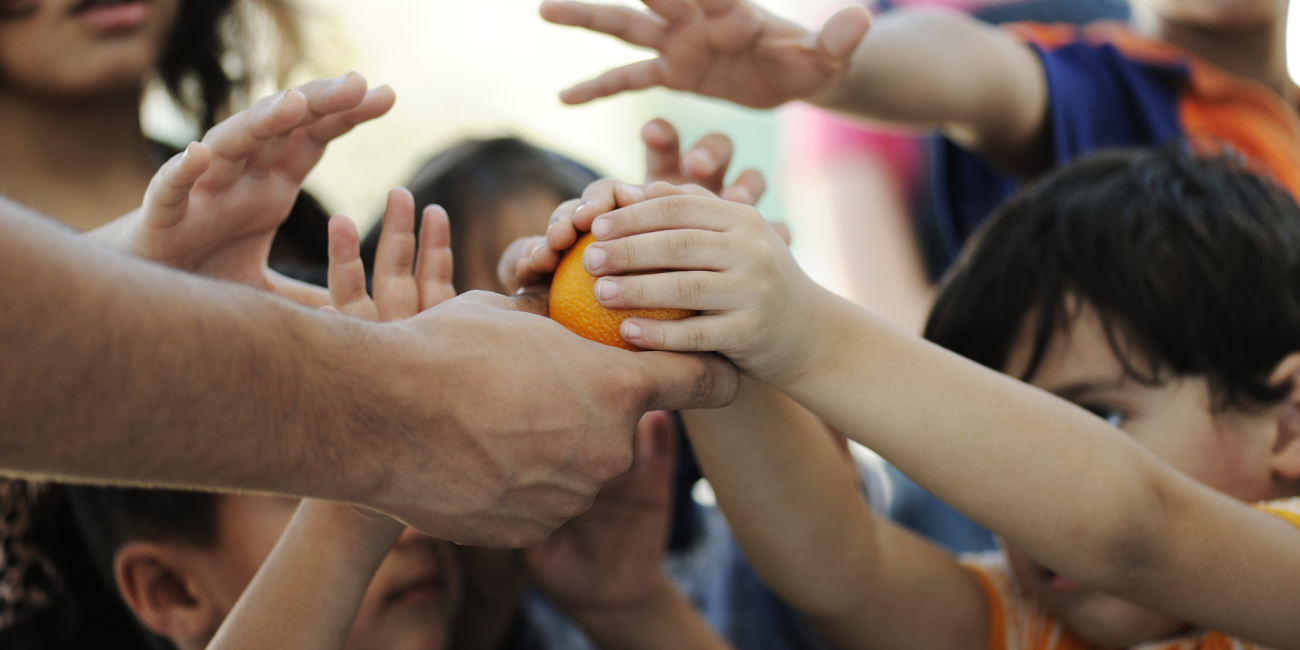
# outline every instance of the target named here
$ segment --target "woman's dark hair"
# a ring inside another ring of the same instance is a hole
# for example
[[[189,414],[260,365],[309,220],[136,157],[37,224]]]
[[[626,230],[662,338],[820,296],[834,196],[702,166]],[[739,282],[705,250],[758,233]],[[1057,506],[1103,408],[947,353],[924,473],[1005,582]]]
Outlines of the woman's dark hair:
[[[1204,376],[1208,381],[1216,410],[1275,404],[1291,391],[1290,383],[1271,385],[1268,380],[1277,363],[1300,347],[1300,212],[1293,198],[1276,184],[1248,171],[1238,159],[1225,155],[1197,158],[1178,146],[1156,151],[1103,154],[1075,163],[1048,176],[1007,203],[971,242],[943,283],[924,333],[927,339],[989,367],[1002,370],[1027,321],[1033,344],[1031,359],[1022,378],[1029,381],[1038,369],[1051,337],[1069,326],[1084,304],[1098,310],[1111,347],[1129,375],[1145,383],[1158,383],[1172,376]]]
[[[189,491],[48,485],[38,509],[31,539],[52,562],[62,583],[61,592],[51,605],[20,624],[0,632],[0,647],[19,649],[75,649],[91,647],[134,648],[142,650],[174,650],[170,642],[145,630],[121,599],[111,570],[115,552],[132,539],[183,542],[201,548],[209,548],[217,541],[217,506],[220,495]]]
[[[163,54],[157,64],[159,77],[177,104],[190,113],[204,131],[212,127],[230,107],[233,98],[242,100],[259,75],[269,75],[281,86],[289,72],[302,61],[303,42],[297,10],[290,0],[181,0],[176,21]],[[267,43],[265,38],[255,38],[251,31],[257,10],[269,21],[278,34],[277,49],[266,71],[253,61],[252,43]],[[33,14],[37,6],[26,0],[0,0],[0,20],[21,20]]]
[[[600,177],[589,168],[562,155],[536,147],[518,138],[504,137],[495,139],[463,141],[439,153],[425,163],[407,185],[414,195],[418,228],[424,207],[433,204],[441,205],[449,215],[454,267],[453,276],[460,292],[469,267],[480,263],[485,255],[495,257],[502,251],[470,250],[471,219],[488,220],[507,202],[533,191],[550,192],[560,201],[580,197],[586,186]],[[380,231],[379,223],[368,232],[361,246],[361,255],[367,268],[372,268]],[[478,225],[492,231],[496,224],[484,222]]]

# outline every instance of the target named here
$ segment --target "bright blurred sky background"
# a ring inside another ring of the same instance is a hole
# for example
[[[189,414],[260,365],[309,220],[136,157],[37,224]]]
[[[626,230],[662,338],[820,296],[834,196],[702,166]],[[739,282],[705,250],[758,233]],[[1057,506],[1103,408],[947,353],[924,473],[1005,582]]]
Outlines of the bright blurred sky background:
[[[661,89],[626,94],[578,107],[565,106],[558,101],[559,90],[619,65],[647,58],[650,54],[605,36],[546,23],[536,15],[540,0],[298,0],[306,12],[316,67],[309,76],[333,76],[355,68],[374,85],[390,84],[399,98],[390,115],[361,127],[333,144],[306,184],[331,210],[351,215],[363,229],[379,214],[387,189],[402,184],[427,157],[463,138],[516,135],[578,159],[606,175],[637,181],[645,174],[639,128],[651,118],[662,117],[676,125],[687,143],[712,130],[727,134],[737,145],[733,172],[752,166],[764,172],[771,188],[759,207],[769,219],[788,220],[795,234],[795,255],[814,278],[836,291],[841,286],[837,263],[823,252],[835,234],[819,218],[818,200],[783,185],[781,127],[785,110],[757,111]],[[761,0],[767,9],[813,27],[847,0]],[[146,112],[146,129],[164,138],[182,142],[192,137],[156,98]],[[1291,41],[1300,37],[1300,12],[1291,12]],[[1300,48],[1291,47],[1291,70],[1300,71]],[[640,7],[634,0],[606,1]]]

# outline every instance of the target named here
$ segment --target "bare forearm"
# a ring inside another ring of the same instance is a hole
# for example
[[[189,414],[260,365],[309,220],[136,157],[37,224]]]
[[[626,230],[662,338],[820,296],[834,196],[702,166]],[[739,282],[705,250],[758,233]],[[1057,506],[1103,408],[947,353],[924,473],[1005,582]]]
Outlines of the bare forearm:
[[[254,648],[311,648],[319,650],[343,649],[366,591],[376,571],[404,529],[392,519],[362,513],[349,505],[308,499],[304,501],[279,542],[224,623],[209,646],[209,650],[248,650]]]
[[[895,330],[838,299],[833,308],[811,320],[826,328],[811,335],[838,343],[807,365],[815,369],[790,388],[793,396],[844,433],[874,449],[937,496],[1016,544],[1038,561],[1081,582],[1214,629],[1223,629],[1263,643],[1292,638],[1298,631],[1293,614],[1272,603],[1295,597],[1293,573],[1300,565],[1294,551],[1295,531],[1174,471],[1122,433],[1074,405]],[[1240,584],[1253,584],[1256,593],[1273,593],[1277,597],[1227,602],[1213,595],[1231,592]],[[1222,558],[1222,547],[1240,548],[1248,543],[1253,550]]]
[[[0,205],[0,273],[6,310],[0,318],[0,432],[0,454],[5,472],[64,479],[235,488],[345,497],[343,481],[329,480],[331,472],[350,473],[339,460],[355,418],[338,398],[348,395],[342,359],[328,359],[330,349],[343,354],[350,340],[364,337],[360,329],[341,319],[326,319],[253,291],[182,275],[112,253],[6,203]],[[350,477],[365,482],[360,470]]]
[[[853,477],[825,429],[816,417],[770,386],[745,378],[736,401],[724,409],[687,411],[683,416],[694,450],[737,539],[764,580],[794,607],[822,619],[861,599],[863,590],[875,583],[870,575],[878,557],[871,515],[858,494]]]
[[[975,150],[997,154],[1032,144],[1046,111],[1046,86],[1038,59],[1030,49],[997,30],[958,13],[899,10],[880,18],[853,56],[848,74],[811,100],[816,104],[874,121],[906,126],[943,129],[950,137]]]

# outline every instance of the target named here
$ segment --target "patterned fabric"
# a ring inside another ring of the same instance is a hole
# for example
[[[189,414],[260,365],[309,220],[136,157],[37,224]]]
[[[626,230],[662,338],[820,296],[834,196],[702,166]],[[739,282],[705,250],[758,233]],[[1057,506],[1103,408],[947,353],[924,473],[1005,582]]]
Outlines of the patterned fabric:
[[[989,606],[989,650],[1092,650],[1090,646],[1075,638],[1036,601],[1023,586],[1018,584],[1003,551],[964,556],[961,563],[978,579]],[[1181,638],[1139,645],[1129,650],[1267,650],[1261,647],[1214,632],[1201,632]],[[1300,497],[1261,504],[1256,507],[1300,528]]]
[[[35,508],[45,490],[41,485],[19,480],[0,480],[0,631],[25,621],[38,611],[50,605],[61,592],[62,582],[53,564],[36,546],[30,538]]]

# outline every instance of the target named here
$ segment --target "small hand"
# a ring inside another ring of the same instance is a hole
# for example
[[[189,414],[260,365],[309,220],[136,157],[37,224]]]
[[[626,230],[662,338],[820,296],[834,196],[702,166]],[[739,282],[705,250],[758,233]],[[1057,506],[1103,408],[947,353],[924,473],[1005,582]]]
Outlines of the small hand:
[[[633,466],[627,473],[605,484],[589,511],[565,524],[544,541],[526,550],[525,557],[529,568],[541,588],[559,605],[572,615],[588,611],[637,606],[655,594],[663,579],[660,566],[668,533],[671,504],[671,483],[675,464],[676,426],[667,411],[646,413],[638,424],[634,438]]]
[[[363,122],[377,118],[391,109],[395,96],[386,86],[367,91],[365,79],[354,72],[337,79],[313,81],[263,100],[217,125],[198,143],[163,166],[151,184],[141,210],[126,218],[127,223],[118,227],[117,246],[139,256],[183,270],[273,290],[310,303],[328,303],[323,292],[310,291],[268,270],[266,263],[273,237],[297,198],[303,179],[324,153],[327,144]]]
[[[630,44],[658,51],[659,57],[617,68],[562,92],[561,100],[574,105],[630,90],[659,86],[721,98],[754,108],[768,108],[822,92],[846,73],[851,56],[871,25],[870,14],[862,7],[848,7],[829,19],[818,34],[770,14],[747,0],[642,0],[652,13],[644,13],[625,7],[548,0],[541,5],[541,17],[553,23],[580,27],[614,36]]]
[[[337,215],[329,222],[329,293],[334,306],[340,312],[367,320],[388,322],[406,319],[455,296],[452,280],[452,259],[448,216],[440,206],[432,205],[426,208],[417,247],[415,228],[414,199],[407,189],[397,188],[389,192],[376,257],[373,278],[374,299],[367,293],[365,272],[360,257],[358,233],[354,223],[347,216]]]
[[[645,201],[601,215],[589,223],[596,240],[584,252],[584,268],[598,279],[595,289],[597,300],[607,308],[680,308],[700,311],[700,316],[672,322],[636,318],[624,321],[621,332],[625,340],[644,349],[722,353],[748,374],[769,383],[799,370],[798,365],[808,357],[807,320],[828,294],[801,271],[781,237],[753,208],[707,196],[698,189],[658,183],[645,188]],[[669,271],[642,276],[625,274],[657,270]]]
[[[644,200],[644,188],[611,180],[601,180],[588,187],[581,198],[561,204],[551,216],[546,236],[520,238],[507,247],[498,265],[498,278],[511,292],[523,289],[538,292],[546,290],[550,275],[555,269],[563,252],[573,245],[580,233],[589,230],[591,219],[612,209]],[[733,150],[731,141],[724,135],[710,134],[701,138],[684,154],[680,153],[678,132],[667,120],[655,119],[643,126],[642,136],[646,146],[647,184],[661,181],[679,185],[693,183],[709,194],[721,194],[722,198],[748,205],[754,205],[767,189],[761,172],[752,169],[741,172],[729,187],[724,185]]]

